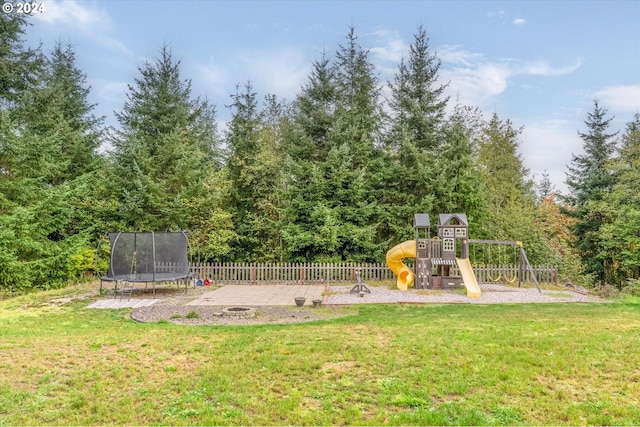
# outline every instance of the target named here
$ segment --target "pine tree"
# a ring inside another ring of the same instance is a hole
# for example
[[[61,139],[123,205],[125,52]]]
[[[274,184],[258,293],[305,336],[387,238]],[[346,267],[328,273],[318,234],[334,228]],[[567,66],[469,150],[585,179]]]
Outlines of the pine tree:
[[[95,106],[88,103],[90,88],[86,81],[86,75],[76,67],[75,53],[71,45],[58,42],[49,57],[45,59],[45,63],[41,73],[39,86],[25,92],[16,103],[19,107],[14,115],[20,124],[20,134],[31,143],[23,143],[15,147],[13,153],[16,168],[21,170],[20,175],[37,179],[42,184],[49,186],[59,184],[93,170],[98,159],[98,149],[102,141],[103,119],[92,114]]]
[[[135,230],[174,230],[189,229],[195,225],[196,205],[211,195],[203,194],[203,184],[215,170],[218,150],[215,121],[215,111],[206,101],[192,97],[190,80],[182,80],[179,61],[174,60],[170,49],[166,45],[161,48],[159,57],[139,67],[140,77],[135,79],[135,85],[130,85],[123,110],[115,114],[121,126],[114,139],[112,191],[118,202],[118,210],[113,213],[119,215],[122,227]]]
[[[572,155],[571,163],[566,174],[566,183],[569,189],[568,201],[573,206],[578,209],[584,205],[587,201],[599,199],[612,185],[612,177],[605,165],[610,160],[616,149],[616,142],[615,138],[618,132],[608,133],[613,117],[606,118],[607,110],[599,106],[598,100],[594,100],[594,110],[588,114],[588,119],[584,122],[588,129],[586,133],[578,132],[583,142],[584,155]]]
[[[287,199],[284,216],[285,220],[281,227],[288,260],[303,262],[332,259],[338,248],[338,228],[340,224],[328,201],[332,196],[328,191],[324,170],[333,142],[331,135],[334,130],[337,105],[337,90],[333,67],[324,51],[321,58],[313,63],[308,81],[293,103],[292,126],[284,141],[285,162]]]
[[[297,261],[378,260],[382,258],[383,245],[376,239],[380,215],[380,207],[374,189],[378,184],[375,172],[378,168],[381,116],[378,81],[366,50],[358,44],[354,28],[350,28],[345,45],[339,45],[332,64],[325,54],[315,62],[308,82],[295,102],[293,125],[286,142],[286,160],[288,200],[285,216],[287,223],[283,225],[283,239],[288,251],[288,258]]]
[[[37,84],[37,73],[42,63],[42,56],[39,49],[35,50],[25,46],[23,38],[28,24],[27,15],[1,13],[0,18],[0,109],[4,111],[12,106],[17,99],[24,91],[33,87]]]
[[[528,172],[523,163],[522,157],[518,150],[520,143],[518,137],[522,133],[522,128],[514,128],[511,120],[501,120],[495,112],[485,126],[479,141],[478,164],[480,171],[479,177],[483,182],[486,205],[486,215],[479,226],[478,234],[481,238],[522,241],[525,245],[529,259],[532,263],[543,262],[549,259],[550,253],[548,245],[535,223],[537,212],[532,182],[527,177]]]
[[[598,284],[605,284],[605,266],[611,260],[603,261],[598,255],[601,251],[603,242],[600,233],[601,226],[608,221],[608,216],[605,212],[598,209],[598,203],[606,192],[610,191],[614,182],[614,178],[606,166],[616,149],[616,133],[608,133],[612,118],[606,118],[607,110],[601,107],[596,99],[594,103],[594,110],[588,114],[588,118],[585,122],[589,132],[579,134],[584,142],[584,155],[573,155],[571,164],[568,168],[566,183],[570,191],[567,200],[571,207],[569,213],[579,220],[575,223],[574,232],[576,239],[576,245],[582,258],[586,273],[592,275]]]
[[[610,162],[615,182],[610,192],[604,194],[601,202],[597,204],[599,212],[606,212],[607,222],[600,227],[601,248],[598,257],[605,267],[605,273],[606,281],[622,288],[631,280],[636,280],[640,278],[640,223],[640,195],[638,191],[640,187],[640,114],[636,114],[633,121],[629,123],[621,139],[621,146],[619,155]]]
[[[384,191],[380,198],[385,201],[387,215],[384,221],[388,228],[388,240],[396,241],[408,238],[412,233],[411,225],[413,216],[416,212],[440,213],[434,211],[434,204],[440,203],[441,209],[446,200],[438,201],[438,194],[442,195],[447,190],[439,188],[442,170],[436,166],[442,159],[441,149],[444,139],[443,128],[445,117],[445,109],[449,99],[444,96],[445,85],[438,85],[438,75],[441,63],[429,46],[429,39],[424,28],[420,25],[409,48],[408,60],[402,58],[393,82],[388,83],[391,94],[389,104],[392,114],[390,122],[390,129],[386,137],[386,158],[384,168],[380,170],[385,176],[380,178]]]
[[[280,259],[283,251],[279,228],[281,223],[281,191],[283,176],[282,135],[288,119],[287,107],[273,96],[266,96],[264,109],[260,110],[252,84],[248,82],[241,93],[239,86],[232,98],[233,115],[226,138],[230,151],[228,167],[231,184],[230,206],[239,240],[231,255],[235,261],[271,261]]]
[[[465,116],[467,112],[464,108],[458,106],[446,125],[444,130],[445,140],[441,148],[436,167],[437,173],[434,178],[434,214],[446,212],[465,212],[469,218],[471,228],[470,233],[475,233],[479,223],[483,221],[486,214],[485,201],[486,197],[482,180],[478,178],[480,174],[474,161],[475,143],[473,136],[474,130],[469,128]]]
[[[5,274],[0,275],[0,287],[19,289],[34,286],[45,288],[62,284],[86,271],[93,259],[94,207],[100,203],[93,190],[100,184],[93,176],[97,158],[96,148],[100,142],[101,121],[92,115],[93,106],[87,103],[89,91],[84,74],[76,67],[74,54],[71,47],[58,44],[49,58],[38,60],[38,68],[31,67],[30,86],[14,88],[5,99],[10,112],[2,117],[10,117],[10,129],[2,143],[4,172],[0,183],[5,211],[1,219],[3,231],[0,247],[0,268]]]
[[[441,127],[445,119],[445,110],[449,99],[443,95],[447,85],[438,85],[438,75],[441,64],[435,53],[431,51],[429,40],[424,27],[420,26],[410,47],[408,62],[402,58],[395,76],[394,83],[388,83],[392,94],[389,104],[394,114],[393,127],[396,133],[404,127],[408,130],[409,136],[418,149],[434,153],[441,143]]]

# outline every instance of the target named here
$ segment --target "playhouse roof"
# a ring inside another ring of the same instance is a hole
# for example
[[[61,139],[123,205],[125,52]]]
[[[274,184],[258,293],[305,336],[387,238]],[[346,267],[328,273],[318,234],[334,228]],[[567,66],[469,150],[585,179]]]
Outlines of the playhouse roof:
[[[451,213],[447,214],[440,214],[439,217],[439,224],[440,226],[445,225],[451,225],[450,223],[453,218],[457,219],[459,223],[459,225],[464,226],[468,226],[468,221],[466,215],[467,214],[459,213]]]
[[[430,227],[430,221],[429,214],[428,214],[419,213],[414,215],[414,228],[417,227]]]

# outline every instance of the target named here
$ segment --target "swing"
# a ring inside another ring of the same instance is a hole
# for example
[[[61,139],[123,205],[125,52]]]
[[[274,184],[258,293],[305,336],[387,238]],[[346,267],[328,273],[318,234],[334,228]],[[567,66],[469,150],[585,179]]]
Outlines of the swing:
[[[484,245],[482,248],[482,260],[479,264],[477,261],[478,257],[477,252],[477,246],[475,243],[473,246],[473,258],[474,262],[472,263],[472,267],[475,268],[485,268],[484,257]]]
[[[498,282],[501,278],[500,270],[498,267],[497,272],[498,270],[498,275],[495,279],[492,275],[491,276],[490,269],[487,269],[487,278],[492,281],[494,282]],[[489,260],[491,263],[491,246],[489,246],[488,255],[489,253]]]
[[[514,269],[514,272],[512,278],[507,277],[506,256],[506,250],[505,248],[504,255],[504,260],[505,262],[503,266],[503,272],[504,280],[509,283],[513,283],[517,280],[517,274]],[[513,260],[515,265],[516,255],[516,250],[514,245],[514,256]]]

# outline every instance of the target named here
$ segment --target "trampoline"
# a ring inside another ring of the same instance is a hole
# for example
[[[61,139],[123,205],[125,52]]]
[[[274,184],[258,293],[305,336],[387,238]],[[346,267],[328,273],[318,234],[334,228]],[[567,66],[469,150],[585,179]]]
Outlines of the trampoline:
[[[152,284],[154,297],[155,297],[155,284],[161,282],[175,282],[179,285],[181,281],[184,282],[186,293],[190,274],[187,252],[188,246],[188,240],[186,232],[118,232],[109,234],[110,246],[110,259],[108,273],[100,278],[100,292],[102,292],[103,282],[115,282],[114,291],[116,296],[119,289],[119,283],[123,285],[119,292],[129,290],[131,294],[136,283]]]

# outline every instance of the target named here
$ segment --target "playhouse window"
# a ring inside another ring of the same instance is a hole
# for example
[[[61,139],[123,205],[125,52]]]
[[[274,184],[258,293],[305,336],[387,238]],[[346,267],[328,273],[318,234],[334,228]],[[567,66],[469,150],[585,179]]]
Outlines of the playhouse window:
[[[450,252],[454,251],[455,249],[454,239],[448,238],[444,238],[442,243],[443,251]]]
[[[455,231],[455,236],[458,237],[466,237],[466,228],[457,228]]]
[[[442,231],[443,238],[444,237],[453,237],[454,235],[454,229],[452,228],[444,228]]]

